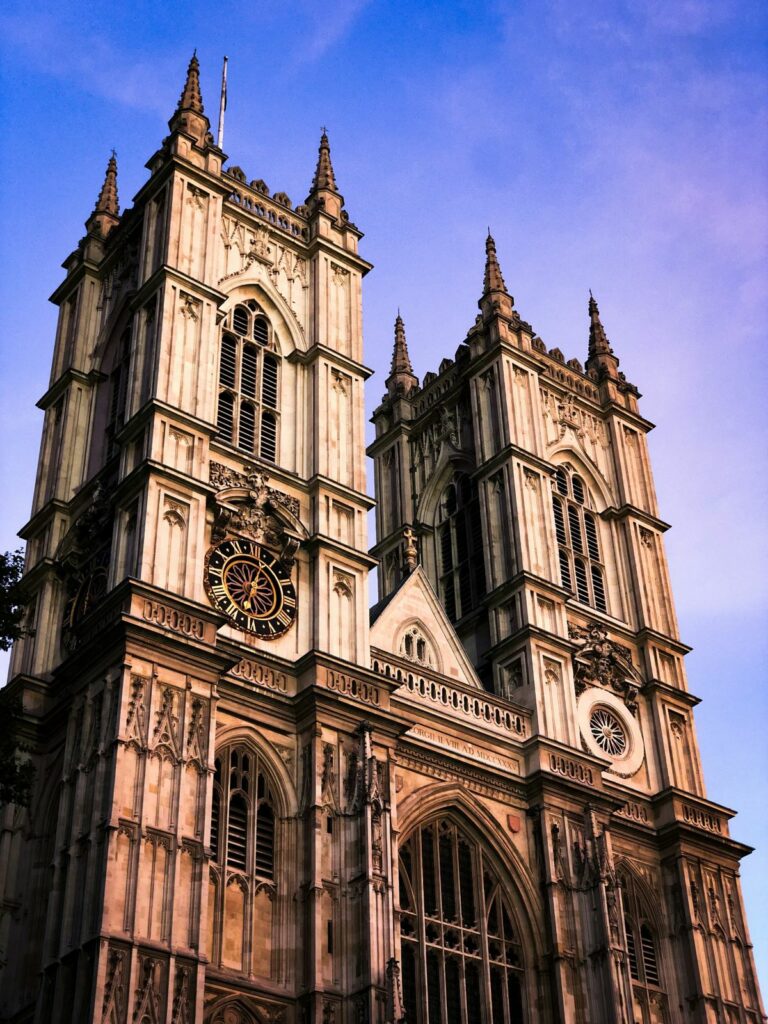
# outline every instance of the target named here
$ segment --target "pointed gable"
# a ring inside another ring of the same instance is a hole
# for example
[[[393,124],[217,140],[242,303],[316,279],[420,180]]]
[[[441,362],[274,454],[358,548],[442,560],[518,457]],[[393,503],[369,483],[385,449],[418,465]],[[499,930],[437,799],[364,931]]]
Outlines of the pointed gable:
[[[411,657],[418,664],[418,652],[407,655],[402,646],[407,634],[421,633],[428,644],[425,658],[431,657],[432,665],[426,660],[420,663],[426,668],[479,689],[483,687],[453,627],[420,565],[406,579],[395,593],[373,613],[370,635],[371,646],[385,652],[404,657]]]

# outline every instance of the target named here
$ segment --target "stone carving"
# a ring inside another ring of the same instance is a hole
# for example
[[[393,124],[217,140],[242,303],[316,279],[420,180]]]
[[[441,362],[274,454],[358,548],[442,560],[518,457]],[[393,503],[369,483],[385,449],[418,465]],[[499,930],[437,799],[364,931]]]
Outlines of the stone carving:
[[[459,413],[457,407],[450,410],[443,406],[440,411],[441,423],[440,436],[441,440],[446,440],[457,450],[461,449],[461,445],[459,421]]]
[[[372,814],[371,824],[372,828],[371,850],[372,858],[372,871],[377,874],[382,874],[383,858],[382,831],[382,824],[381,813],[377,811]]]
[[[190,997],[192,984],[192,967],[185,964],[176,966],[175,991],[172,1012],[172,1024],[193,1024],[194,1016],[194,1007]]]
[[[197,299],[188,293],[180,292],[180,304],[179,308],[181,315],[195,323],[200,317],[202,303]]]
[[[404,552],[405,562],[409,572],[412,572],[417,567],[418,561],[418,551],[416,537],[413,530],[410,527],[405,530],[403,535],[404,545]]]
[[[202,767],[205,765],[207,757],[207,702],[197,697],[193,697],[191,701],[189,725],[187,733],[187,756],[190,760],[195,761]]]
[[[166,746],[174,755],[178,756],[179,748],[178,725],[178,717],[176,713],[176,693],[171,687],[165,686],[162,690],[161,705],[156,714],[156,723],[153,733],[154,748]]]
[[[140,967],[139,971],[140,981],[133,1018],[137,1023],[146,1021],[159,1024],[160,1019],[160,1010],[163,962],[159,959],[143,954],[140,958]]]
[[[132,675],[130,680],[131,694],[128,706],[125,729],[127,742],[132,742],[141,749],[146,745],[146,691],[149,680],[145,677]]]
[[[604,627],[593,624],[585,628],[568,622],[569,637],[578,645],[573,657],[576,693],[581,694],[588,686],[599,686],[611,689],[621,696],[633,716],[637,709],[637,696],[644,683],[632,663],[629,649],[609,639]]]
[[[329,743],[324,743],[322,748],[323,760],[321,778],[321,799],[335,806],[336,800],[336,771],[335,767],[336,759],[336,752],[334,746]]]
[[[125,1020],[126,1008],[126,988],[127,950],[110,947],[107,962],[107,973],[102,1012],[102,1024],[121,1024]]]
[[[387,963],[386,976],[387,999],[386,1004],[386,1018],[387,1024],[405,1024],[406,1018],[402,995],[401,972],[399,961],[394,958],[390,958]]]
[[[300,506],[299,501],[268,485],[269,475],[252,466],[246,466],[244,474],[213,461],[210,464],[210,481],[219,493],[216,498],[212,536],[214,542],[222,540],[229,534],[244,534],[258,542],[281,548],[280,560],[288,566],[292,565],[299,545],[306,533],[298,518]],[[235,490],[247,493],[221,497],[221,492]]]
[[[240,472],[217,462],[211,461],[209,465],[210,471],[210,483],[218,491],[233,488],[245,488],[256,493],[254,497],[272,501],[284,507],[294,516],[298,518],[300,510],[299,500],[267,485],[270,477],[257,467],[249,464],[244,465],[244,472]]]
[[[358,749],[349,754],[345,792],[351,811],[358,811],[365,805],[371,805],[375,813],[382,811],[384,806],[384,765],[380,764],[373,752],[371,739],[372,729],[370,723],[362,722],[358,729]]]
[[[166,495],[164,503],[164,509],[163,516],[164,520],[172,526],[180,526],[183,530],[186,526],[186,515],[188,510],[187,506],[167,496]]]

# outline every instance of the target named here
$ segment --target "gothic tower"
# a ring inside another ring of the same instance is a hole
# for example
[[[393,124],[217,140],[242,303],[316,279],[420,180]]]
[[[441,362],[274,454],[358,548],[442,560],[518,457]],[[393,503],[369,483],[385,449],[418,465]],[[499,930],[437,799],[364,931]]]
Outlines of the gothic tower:
[[[419,385],[408,352],[403,321],[398,312],[392,365],[385,394],[373,417],[377,436],[369,451],[375,461],[380,600],[385,604],[411,574],[415,552],[487,691],[526,711],[527,771],[538,775],[525,811],[535,823],[535,844],[547,902],[548,939],[560,1020],[666,1020],[762,1020],[738,883],[738,859],[750,850],[728,838],[730,811],[707,802],[692,716],[697,699],[688,692],[670,585],[646,439],[652,425],[639,413],[637,389],[625,379],[601,322],[597,303],[590,293],[588,355],[585,365],[545,346],[513,306],[489,232],[480,311],[463,344]],[[602,950],[585,976],[579,972],[579,959],[590,947]],[[593,910],[581,901],[590,890]]]
[[[729,811],[706,800],[671,598],[637,391],[622,377],[592,299],[587,367],[545,348],[513,307],[489,236],[481,314],[458,352],[418,385],[399,314],[387,394],[374,415],[378,545],[368,554],[365,472],[361,286],[368,269],[337,184],[325,132],[307,200],[302,206],[231,166],[210,135],[193,56],[177,109],[131,208],[119,211],[116,157],[53,300],[60,309],[32,514],[26,526],[26,636],[14,647],[9,688],[23,703],[24,736],[37,776],[29,808],[0,808],[0,1018],[20,1024],[470,1024],[763,1021],[738,879],[739,845],[728,837]],[[379,564],[380,602],[367,610],[368,571]]]

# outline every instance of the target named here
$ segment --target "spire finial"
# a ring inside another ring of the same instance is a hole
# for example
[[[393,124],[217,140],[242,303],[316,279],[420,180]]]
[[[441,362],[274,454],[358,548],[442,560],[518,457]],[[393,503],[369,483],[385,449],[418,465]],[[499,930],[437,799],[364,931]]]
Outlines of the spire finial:
[[[331,160],[329,142],[327,134],[327,129],[324,125],[321,129],[321,137],[318,154],[318,160],[309,195],[321,189],[326,189],[334,192],[338,192]]]
[[[418,379],[414,374],[407,346],[404,323],[398,307],[394,328],[394,343],[390,374],[386,382],[389,394],[392,398],[406,396],[413,388],[418,386]]]
[[[172,133],[180,132],[192,138],[196,145],[203,147],[214,144],[210,132],[210,123],[205,115],[200,87],[199,70],[199,64],[195,49],[189,62],[185,82],[175,111],[169,122],[169,127]]]
[[[495,241],[490,232],[490,227],[486,240],[486,260],[484,276],[484,284],[483,295],[486,296],[495,291],[507,293],[507,291],[498,260]]]
[[[189,63],[184,87],[181,94],[177,108],[176,114],[186,111],[191,111],[198,114],[204,113],[199,80],[199,64],[195,49]]]
[[[413,375],[413,368],[409,356],[406,339],[404,324],[399,308],[395,322],[394,339],[394,345],[391,369],[391,375],[404,373]]]
[[[117,166],[116,153],[113,147],[107,166],[105,178],[93,213],[106,213],[115,216],[119,216],[119,205],[117,187]]]
[[[590,320],[588,355],[586,369],[608,369],[615,373],[619,363],[610,344],[601,321],[598,304],[590,288],[589,293],[588,311]]]

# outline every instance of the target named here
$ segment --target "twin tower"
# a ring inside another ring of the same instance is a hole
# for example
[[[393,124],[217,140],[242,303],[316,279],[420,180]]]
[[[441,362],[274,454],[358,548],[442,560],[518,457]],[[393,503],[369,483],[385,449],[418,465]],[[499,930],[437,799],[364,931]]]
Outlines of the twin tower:
[[[4,807],[0,840],[1,1019],[26,1024],[737,1024],[763,1022],[737,872],[746,848],[729,837],[730,811],[706,799],[667,570],[638,391],[623,377],[592,298],[586,364],[546,348],[514,307],[489,236],[480,311],[455,356],[418,382],[399,316],[387,391],[374,413],[377,544],[368,545],[362,332],[360,232],[345,212],[324,134],[309,197],[300,207],[231,166],[211,136],[193,57],[180,102],[132,208],[119,213],[115,160],[53,300],[60,310],[32,514],[26,526],[26,633],[14,649],[9,687],[24,703],[24,738],[37,775],[29,807]],[[368,609],[368,573],[378,567],[379,602]]]

